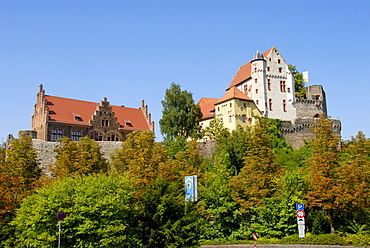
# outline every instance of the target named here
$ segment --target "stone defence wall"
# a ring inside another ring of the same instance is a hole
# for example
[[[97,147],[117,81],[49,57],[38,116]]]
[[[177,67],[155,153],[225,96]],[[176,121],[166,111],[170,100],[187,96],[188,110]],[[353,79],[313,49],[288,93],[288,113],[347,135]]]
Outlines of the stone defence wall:
[[[297,118],[313,118],[318,114],[322,114],[326,115],[325,108],[325,103],[324,101],[316,100],[300,99],[296,99],[295,105],[296,107],[296,112]]]
[[[57,142],[44,141],[42,140],[34,139],[32,140],[33,146],[37,152],[37,158],[40,164],[40,166],[47,174],[48,172],[48,167],[47,165],[56,163],[56,158],[57,152],[56,154],[55,149],[59,143]],[[100,150],[103,156],[106,160],[110,161],[110,155],[116,150],[121,148],[122,142],[117,141],[117,142],[102,141],[97,143],[101,146]]]
[[[291,145],[294,149],[298,149],[304,145],[306,140],[307,142],[315,137],[311,129],[312,127],[318,119],[308,118],[296,118],[293,122],[287,121],[282,121],[282,132],[283,136],[286,140],[287,144]],[[337,119],[330,119],[333,123],[332,129],[335,135],[341,135],[341,121]]]

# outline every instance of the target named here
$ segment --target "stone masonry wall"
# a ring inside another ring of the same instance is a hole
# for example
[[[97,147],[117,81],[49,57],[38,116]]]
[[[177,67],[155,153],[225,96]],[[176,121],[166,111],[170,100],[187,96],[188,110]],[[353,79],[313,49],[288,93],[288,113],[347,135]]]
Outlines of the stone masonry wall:
[[[287,144],[291,145],[294,149],[298,149],[304,145],[306,140],[307,142],[315,137],[311,129],[311,128],[315,123],[318,119],[310,118],[298,118],[292,121],[294,122],[286,121],[282,121],[282,132],[283,136],[286,140]],[[341,124],[340,120],[336,119],[330,119],[333,123],[332,128],[334,134],[339,135],[341,134]]]
[[[57,152],[56,154],[55,149],[59,143],[57,142],[44,141],[42,140],[34,139],[32,140],[33,146],[37,152],[37,158],[40,163],[40,167],[47,173],[49,172],[48,169],[47,165],[56,163],[56,158]],[[118,142],[106,141],[102,141],[97,143],[101,146],[100,150],[103,156],[106,160],[110,161],[110,155],[116,150],[121,148],[122,142],[116,141]]]

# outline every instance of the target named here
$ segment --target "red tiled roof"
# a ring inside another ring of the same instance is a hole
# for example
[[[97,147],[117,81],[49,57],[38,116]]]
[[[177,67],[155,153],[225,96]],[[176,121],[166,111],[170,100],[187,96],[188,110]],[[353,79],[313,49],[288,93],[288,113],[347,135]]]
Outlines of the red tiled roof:
[[[47,106],[49,109],[49,121],[69,124],[84,125],[90,126],[91,125],[89,121],[91,120],[97,108],[101,104],[96,103],[72,99],[50,96],[46,95],[45,97],[47,101]],[[149,126],[141,109],[128,108],[126,107],[110,105],[119,123],[124,126],[124,129],[131,130],[150,130]],[[132,125],[132,127],[127,127],[125,121],[129,121]],[[81,120],[75,120],[75,116],[81,118]]]
[[[198,105],[200,106],[202,114],[203,114],[202,118],[203,120],[211,118],[214,116],[215,106],[214,104],[218,101],[218,99],[212,98],[201,98],[197,104]]]
[[[249,62],[240,67],[237,72],[232,81],[229,85],[227,89],[227,90],[234,86],[235,86],[251,78],[251,61],[249,61]],[[272,47],[272,48],[261,54],[266,58],[275,47]]]
[[[234,86],[235,86],[240,83],[247,80],[247,79],[251,78],[251,62],[248,62],[239,68],[235,76],[234,76],[232,81],[228,87],[227,90]]]
[[[205,97],[201,98],[198,102],[197,105],[201,105],[209,103],[218,101],[218,99],[214,98],[203,98]]]
[[[218,104],[226,101],[232,99],[238,99],[250,101],[254,101],[252,99],[247,96],[236,87],[235,86],[231,88],[224,94],[224,96],[216,103]]]

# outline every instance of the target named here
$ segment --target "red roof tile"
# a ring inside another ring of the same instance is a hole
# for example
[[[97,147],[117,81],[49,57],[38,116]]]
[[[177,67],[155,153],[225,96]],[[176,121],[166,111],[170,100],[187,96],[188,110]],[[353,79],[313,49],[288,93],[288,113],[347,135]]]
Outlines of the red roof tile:
[[[247,96],[236,87],[235,86],[231,88],[224,94],[224,96],[216,103],[218,104],[227,101],[231,99],[238,99],[250,101],[254,101],[252,99]]]
[[[235,86],[251,78],[251,61],[249,61],[249,62],[240,67],[237,72],[232,81],[229,85],[227,89],[227,90],[234,86]],[[267,57],[273,49],[277,49],[274,47],[272,47],[272,48],[261,54],[265,57]]]
[[[49,121],[69,124],[84,125],[90,126],[90,121],[95,112],[95,111],[100,104],[96,103],[72,99],[50,96],[46,95],[47,105],[49,109]],[[141,109],[128,108],[126,107],[110,105],[119,123],[124,126],[124,129],[131,130],[150,130],[149,126]],[[132,127],[127,127],[125,121],[129,121],[132,125]],[[75,116],[76,117],[81,120],[76,120]]]

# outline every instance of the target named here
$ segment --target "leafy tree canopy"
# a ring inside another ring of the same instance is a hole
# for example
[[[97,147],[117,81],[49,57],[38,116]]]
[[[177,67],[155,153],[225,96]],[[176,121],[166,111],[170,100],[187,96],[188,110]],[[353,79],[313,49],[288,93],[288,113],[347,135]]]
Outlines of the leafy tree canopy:
[[[59,177],[79,175],[87,175],[92,173],[107,172],[108,168],[108,164],[103,157],[100,151],[100,148],[96,141],[88,137],[84,137],[79,141],[72,141],[67,137],[63,137],[59,143],[59,145],[56,149],[57,154],[56,158],[57,160],[52,170],[55,176]]]
[[[25,199],[17,213],[16,217],[12,223],[16,229],[15,238],[8,246],[15,247],[57,247],[58,232],[57,229],[58,225],[57,214],[61,210],[67,215],[62,222],[61,243],[62,247],[133,247],[138,245],[135,219],[137,208],[133,202],[133,198],[132,181],[126,176],[109,175],[101,174],[99,175],[71,178],[71,177],[56,181],[50,185],[39,189],[37,193]]]
[[[303,99],[306,97],[306,93],[304,85],[303,76],[303,74],[297,71],[296,66],[290,65],[288,65],[288,67],[292,74],[294,78],[295,94],[296,97],[299,98]]]
[[[191,93],[185,90],[181,90],[180,85],[172,83],[170,88],[166,90],[165,94],[165,98],[162,102],[163,107],[162,114],[162,119],[159,121],[161,133],[167,138],[174,138],[180,136],[185,138],[192,137],[196,138],[199,134],[200,130],[199,122],[201,121],[202,115],[201,111],[199,106],[195,104]]]

